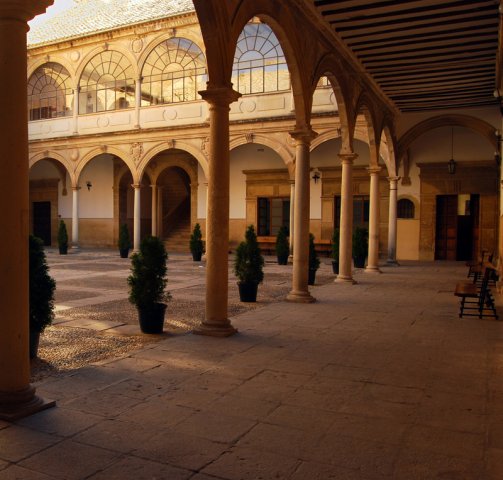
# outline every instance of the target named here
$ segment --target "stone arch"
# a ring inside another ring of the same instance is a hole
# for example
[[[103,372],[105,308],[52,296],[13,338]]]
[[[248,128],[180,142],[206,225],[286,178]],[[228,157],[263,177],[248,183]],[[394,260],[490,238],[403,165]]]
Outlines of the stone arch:
[[[206,58],[206,50],[205,45],[200,34],[190,30],[185,30],[179,35],[170,33],[164,33],[155,37],[154,39],[150,40],[148,44],[144,47],[142,52],[137,61],[138,65],[138,71],[141,73],[143,70],[144,64],[147,58],[150,54],[158,45],[167,40],[178,37],[187,39],[191,41],[198,46]]]
[[[237,6],[232,19],[231,41],[235,51],[239,36],[246,25],[250,20],[256,17],[269,26],[277,38],[283,51],[290,75],[291,87],[294,101],[297,129],[308,127],[310,123],[311,106],[312,98],[309,94],[310,88],[308,73],[300,67],[299,58],[302,54],[304,44],[298,44],[298,29],[289,10],[285,9],[283,5],[279,5],[269,1],[257,0],[253,2],[242,2]]]
[[[106,149],[99,147],[95,148],[82,157],[82,158],[75,167],[74,171],[74,175],[76,186],[80,179],[80,175],[88,163],[98,156],[104,154],[109,154],[113,155],[117,157],[125,163],[129,169],[133,177],[134,183],[138,182],[139,178],[135,164],[133,160],[127,153],[120,149],[116,147],[111,146],[107,146]]]
[[[479,134],[489,142],[496,152],[498,149],[498,144],[497,129],[485,121],[475,117],[467,115],[455,114],[448,114],[432,117],[418,123],[405,132],[399,139],[397,148],[398,152],[397,158],[399,163],[409,147],[415,140],[428,131],[437,128],[447,126],[460,126],[471,130]]]
[[[79,84],[82,75],[85,68],[91,59],[95,57],[96,55],[105,51],[111,50],[116,51],[124,55],[129,61],[133,69],[134,75],[134,79],[137,79],[139,77],[140,73],[137,60],[134,55],[130,50],[114,44],[112,48],[103,48],[103,46],[97,47],[88,52],[81,60],[75,72],[76,79],[76,83]]]
[[[397,166],[396,151],[396,137],[388,123],[385,123],[381,135],[381,139],[384,137],[385,139],[385,143],[381,140],[380,145],[380,155],[383,159],[388,171],[388,176],[397,176],[398,170]]]
[[[240,146],[250,143],[261,144],[268,147],[277,153],[288,168],[293,164],[295,160],[294,155],[288,148],[286,145],[280,142],[272,140],[272,139],[264,135],[257,134],[253,134],[253,137],[251,141],[246,138],[246,136],[239,136],[231,140],[230,145],[230,151],[231,151]]]
[[[367,96],[366,93],[362,93],[359,97],[355,105],[353,123],[356,127],[356,120],[358,115],[362,113],[366,120],[368,137],[368,141],[370,152],[370,166],[375,166],[376,168],[379,164],[379,148],[381,132],[377,128],[379,121],[373,104]]]
[[[340,67],[336,59],[330,55],[324,55],[320,60],[316,67],[315,74],[312,84],[312,91],[311,95],[313,95],[320,78],[326,75],[329,80],[337,102],[341,133],[342,141],[342,152],[351,152],[352,138],[351,134],[353,130],[350,127],[350,102],[347,100],[349,96],[346,90],[342,72],[340,71]]]
[[[54,63],[62,65],[69,73],[72,79],[74,86],[76,82],[76,74],[74,66],[64,57],[60,55],[51,55],[49,58],[46,56],[35,59],[29,62],[28,68],[27,79],[29,79],[37,69],[45,64],[50,63]]]
[[[208,179],[208,161],[206,155],[199,149],[188,142],[180,140],[177,140],[172,144],[165,142],[159,144],[153,147],[144,155],[137,168],[139,179],[142,176],[148,164],[155,156],[164,151],[171,149],[176,149],[184,151],[190,154],[196,159],[203,170],[204,174]]]

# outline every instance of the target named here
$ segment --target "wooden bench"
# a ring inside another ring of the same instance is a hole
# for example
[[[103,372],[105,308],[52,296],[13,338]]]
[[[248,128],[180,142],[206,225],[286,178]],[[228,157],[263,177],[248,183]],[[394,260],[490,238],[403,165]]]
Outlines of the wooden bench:
[[[494,278],[495,268],[492,264],[484,263],[480,286],[475,282],[459,282],[456,286],[454,295],[461,298],[459,317],[468,316],[476,316],[480,318],[487,317],[498,319],[493,296],[489,287],[489,279]]]
[[[492,263],[494,255],[495,254],[486,250],[482,250],[480,259],[476,261],[466,262],[466,264],[468,267],[468,271],[467,278],[474,277],[479,278],[482,272],[484,263]]]
[[[272,236],[267,237],[263,236],[258,237],[258,244],[262,254],[265,255],[276,255],[275,247],[276,241],[276,237]],[[319,240],[315,242],[315,249],[317,253],[321,256],[330,256],[332,249],[332,245],[330,240]]]

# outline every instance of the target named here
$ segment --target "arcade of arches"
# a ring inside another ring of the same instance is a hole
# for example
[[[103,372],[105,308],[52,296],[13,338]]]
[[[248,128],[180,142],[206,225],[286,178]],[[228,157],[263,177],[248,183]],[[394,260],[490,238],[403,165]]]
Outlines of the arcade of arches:
[[[363,224],[369,231],[368,274],[379,272],[379,261],[397,264],[397,260],[470,259],[484,250],[497,251],[502,238],[499,233],[499,159],[501,116],[496,105],[403,113],[360,68],[358,61],[325,35],[321,22],[301,0],[291,9],[287,0],[227,2],[194,0],[195,11],[172,14],[146,23],[140,34],[127,26],[109,30],[106,44],[100,34],[30,45],[27,56],[24,24],[52,2],[16,0],[9,4],[25,7],[14,12],[0,5],[0,58],[13,63],[10,75],[0,80],[0,94],[6,108],[0,112],[0,133],[6,146],[0,168],[3,178],[13,179],[2,189],[0,201],[14,207],[6,214],[4,243],[11,257],[1,261],[8,278],[0,281],[0,288],[10,300],[0,306],[0,318],[8,318],[0,330],[0,416],[18,416],[45,406],[29,384],[28,341],[27,312],[27,257],[23,246],[29,230],[54,246],[59,218],[68,222],[73,248],[115,246],[120,224],[128,224],[137,249],[142,237],[152,233],[164,239],[170,251],[187,251],[189,232],[196,222],[202,224],[207,247],[206,316],[196,333],[223,337],[236,333],[227,313],[228,249],[240,241],[248,224],[256,224],[262,241],[272,241],[280,225],[289,226],[293,257],[293,273],[289,302],[314,302],[307,285],[308,232],[321,244],[329,242],[336,227],[340,232],[340,282],[353,282],[351,248],[352,227]],[[295,25],[308,22],[318,34],[300,40]],[[449,173],[447,163],[454,158],[457,172]]]

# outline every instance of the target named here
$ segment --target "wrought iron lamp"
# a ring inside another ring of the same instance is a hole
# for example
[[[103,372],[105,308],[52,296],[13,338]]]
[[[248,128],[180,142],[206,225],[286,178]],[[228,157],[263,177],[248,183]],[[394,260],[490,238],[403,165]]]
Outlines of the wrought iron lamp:
[[[451,158],[447,164],[448,169],[448,173],[452,175],[453,174],[455,174],[456,170],[456,163],[453,157],[453,127],[451,127]]]

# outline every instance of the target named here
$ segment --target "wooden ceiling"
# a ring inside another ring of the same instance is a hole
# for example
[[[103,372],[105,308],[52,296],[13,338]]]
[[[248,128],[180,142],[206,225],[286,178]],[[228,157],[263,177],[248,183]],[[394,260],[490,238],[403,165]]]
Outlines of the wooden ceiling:
[[[313,0],[315,7],[357,57],[382,90],[402,112],[435,110],[443,108],[472,107],[497,104],[493,94],[496,87],[496,71],[498,47],[499,2],[492,0],[444,0],[380,0],[374,2],[363,0]]]

